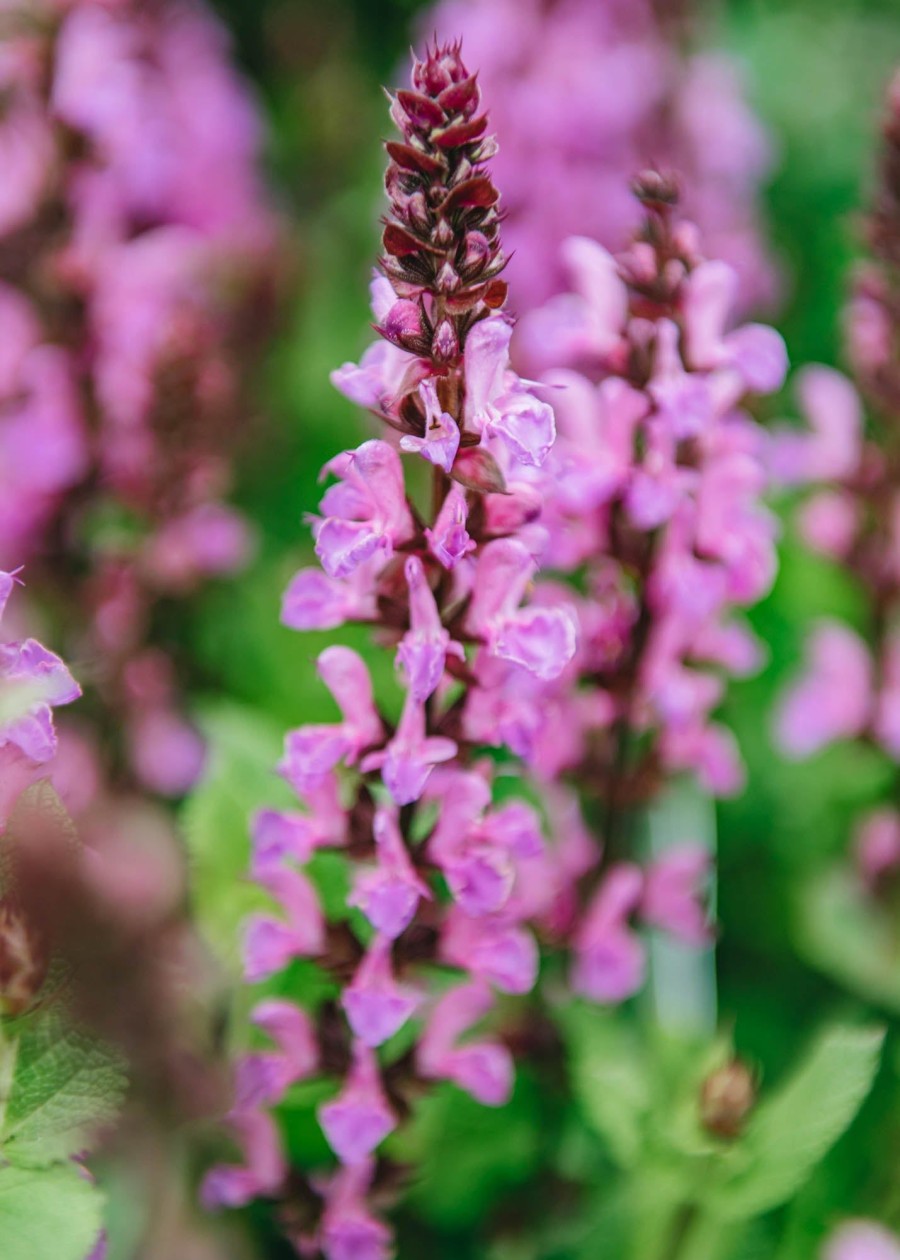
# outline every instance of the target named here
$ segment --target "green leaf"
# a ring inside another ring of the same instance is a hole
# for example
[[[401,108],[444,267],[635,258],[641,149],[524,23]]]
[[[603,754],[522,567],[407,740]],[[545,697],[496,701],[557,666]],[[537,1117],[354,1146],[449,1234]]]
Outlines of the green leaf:
[[[900,1011],[900,955],[897,950],[895,922],[891,914],[874,904],[871,897],[866,896],[850,867],[833,868],[805,881],[798,907],[796,927],[798,946],[809,962],[854,992],[895,1012]]]
[[[97,1129],[111,1122],[119,1111],[127,1082],[120,1057],[112,1050],[70,1027],[59,1013],[38,1013],[22,1023],[16,1045],[9,1096],[0,1100],[0,1157],[12,1164],[38,1167],[66,1159],[86,1148]]]
[[[5,1260],[75,1260],[84,1260],[95,1243],[102,1228],[102,1196],[96,1187],[70,1163],[41,1171],[8,1166],[0,1168],[0,1252]]]
[[[881,1029],[837,1027],[823,1031],[799,1069],[768,1099],[759,1105],[736,1152],[742,1156],[719,1178],[717,1186],[703,1204],[720,1218],[743,1219],[761,1214],[790,1199],[806,1182],[816,1165],[849,1126],[870,1089],[877,1071],[884,1034]]]
[[[624,1168],[632,1168],[640,1157],[646,1120],[651,1106],[651,1093],[646,1055],[632,1028],[623,1018],[613,1013],[580,1007],[572,1010],[567,1017],[571,1072],[576,1096],[589,1123],[604,1140],[613,1159]]]

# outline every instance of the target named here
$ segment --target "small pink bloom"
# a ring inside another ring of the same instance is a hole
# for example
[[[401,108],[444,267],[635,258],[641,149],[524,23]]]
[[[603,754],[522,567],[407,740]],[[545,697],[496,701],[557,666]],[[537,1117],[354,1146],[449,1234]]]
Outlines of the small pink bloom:
[[[354,1035],[366,1046],[377,1047],[394,1035],[406,1022],[417,1006],[419,1000],[412,991],[397,984],[392,973],[390,957],[391,941],[385,937],[376,937],[359,966],[350,984],[344,991],[342,1002]]]
[[[434,381],[429,379],[422,382],[418,390],[425,406],[425,437],[405,435],[400,440],[400,446],[404,451],[420,453],[424,458],[449,474],[452,469],[460,441],[459,428],[451,416],[440,408]]]
[[[319,1242],[325,1260],[389,1260],[392,1253],[390,1231],[386,1225],[371,1214],[366,1203],[366,1197],[374,1171],[369,1161],[342,1168],[331,1179],[325,1192],[325,1206],[319,1230]]]
[[[394,737],[382,751],[370,754],[360,763],[363,773],[380,768],[384,783],[397,805],[406,805],[418,800],[435,765],[450,760],[456,755],[457,745],[451,739],[426,736],[425,709],[410,691],[406,698],[402,715]]]
[[[322,652],[317,660],[318,672],[337,702],[343,716],[343,722],[332,725],[304,726],[288,733],[285,740],[285,754],[279,768],[281,772],[301,793],[318,786],[341,760],[352,766],[365,748],[380,742],[384,736],[381,721],[375,706],[372,686],[367,667],[361,657],[349,648],[334,645]]]
[[[317,892],[309,879],[301,872],[285,867],[268,870],[259,876],[260,881],[286,911],[285,920],[265,915],[253,915],[246,926],[244,943],[245,977],[249,982],[255,982],[277,973],[296,957],[313,957],[322,953],[325,945],[325,926]]]
[[[814,630],[807,646],[805,672],[787,689],[778,711],[776,728],[779,742],[786,755],[800,759],[810,756],[834,741],[858,737],[870,720],[872,701],[872,667],[867,647],[857,634],[848,627],[836,621],[822,621]]]
[[[457,659],[466,660],[462,646],[452,641],[449,634],[442,626],[438,609],[420,560],[414,555],[406,560],[405,570],[410,599],[410,628],[399,645],[397,659],[405,674],[410,692],[416,700],[424,702],[436,689],[443,676],[446,657],[452,653]]]
[[[693,844],[675,845],[650,864],[645,873],[644,884],[640,905],[640,914],[644,921],[696,947],[708,945],[712,938],[707,914],[703,901],[703,892],[709,876],[711,856],[702,846]]]
[[[390,1108],[379,1078],[377,1062],[371,1049],[358,1041],[354,1045],[353,1064],[340,1094],[333,1100],[321,1106],[318,1113],[320,1123],[327,1140],[343,1164],[352,1166],[364,1163],[372,1153],[396,1126],[396,1119]]]
[[[627,921],[638,910],[643,890],[643,876],[638,867],[628,864],[620,864],[609,871],[587,910],[576,937],[572,987],[577,993],[601,1003],[618,1003],[633,995],[644,983],[646,958],[644,946]]]
[[[514,1081],[514,1066],[508,1049],[499,1042],[484,1040],[459,1044],[459,1038],[491,1009],[494,1002],[489,990],[482,982],[477,981],[451,990],[436,1003],[418,1046],[417,1061],[421,1074],[427,1078],[451,1080],[486,1106],[503,1106],[510,1098]]]
[[[884,808],[868,813],[857,828],[854,844],[856,864],[865,884],[873,890],[882,878],[900,871],[900,814],[894,809]]]
[[[860,1219],[848,1221],[839,1227],[830,1237],[823,1251],[821,1260],[900,1260],[900,1238],[878,1222]]]
[[[413,523],[406,500],[401,461],[395,450],[384,441],[373,439],[332,459],[323,471],[335,475],[340,480],[327,491],[320,506],[322,516],[315,523],[316,552],[327,574],[333,578],[346,578],[361,564],[377,554],[388,560],[396,544],[408,540],[413,534]]]
[[[398,827],[395,815],[382,807],[376,811],[373,826],[379,864],[373,869],[364,871],[358,876],[348,903],[361,909],[376,930],[389,939],[397,939],[412,921],[421,898],[431,899],[431,893],[428,887],[417,875]]]
[[[459,485],[454,483],[447,495],[432,529],[425,530],[431,552],[444,568],[452,570],[477,546],[466,531],[467,507],[465,494]]]

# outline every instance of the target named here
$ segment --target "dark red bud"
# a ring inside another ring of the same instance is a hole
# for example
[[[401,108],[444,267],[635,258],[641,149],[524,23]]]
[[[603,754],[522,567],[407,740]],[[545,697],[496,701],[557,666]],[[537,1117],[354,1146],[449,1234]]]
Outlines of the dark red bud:
[[[486,265],[492,255],[492,248],[486,236],[478,231],[471,231],[465,236],[464,247],[463,267],[470,272],[479,271]]]
[[[410,196],[406,204],[406,213],[412,225],[423,232],[430,230],[430,219],[427,200],[423,192],[419,190]]]
[[[383,234],[383,244],[387,253],[395,257],[402,257],[413,254],[417,254],[425,250],[431,250],[432,247],[405,229],[394,223],[388,223],[385,227]]]
[[[741,1135],[746,1119],[754,1104],[756,1095],[756,1086],[753,1074],[747,1066],[735,1058],[709,1075],[703,1083],[700,1098],[700,1122],[707,1131],[723,1139],[732,1140]]]
[[[433,239],[438,246],[445,248],[453,242],[455,234],[452,227],[445,219],[441,219],[438,224],[433,234]]]
[[[445,170],[443,162],[410,145],[390,141],[385,144],[387,152],[393,161],[403,169],[432,177],[440,174]]]
[[[441,149],[448,150],[468,144],[482,136],[487,126],[488,119],[486,114],[470,121],[457,123],[433,133],[431,139]]]
[[[446,213],[454,209],[462,207],[480,207],[487,208],[492,206],[498,201],[499,193],[489,178],[483,176],[466,180],[452,188],[440,209],[442,213]]]
[[[438,98],[438,103],[448,115],[460,113],[467,115],[471,114],[477,107],[480,95],[477,85],[477,75],[473,74],[461,82],[452,84],[441,92]]]
[[[426,128],[438,126],[445,122],[445,114],[443,108],[434,100],[422,93],[408,90],[399,90],[396,95],[396,99],[412,123],[421,128]]]

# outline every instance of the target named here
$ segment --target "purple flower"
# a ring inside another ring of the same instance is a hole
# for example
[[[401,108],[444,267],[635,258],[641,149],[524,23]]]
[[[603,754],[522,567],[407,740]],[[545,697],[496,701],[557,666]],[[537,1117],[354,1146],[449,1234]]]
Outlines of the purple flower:
[[[643,876],[638,867],[628,864],[621,864],[611,869],[593,899],[578,930],[575,940],[576,955],[571,983],[574,991],[600,1003],[618,1003],[634,994],[643,985],[646,962],[644,946],[628,924],[628,919],[638,910],[643,890]]]
[[[448,493],[432,529],[425,530],[430,550],[446,570],[452,570],[468,555],[476,549],[476,545],[466,531],[467,509],[465,494],[458,485],[454,484]]]
[[[710,944],[712,936],[703,900],[703,890],[709,876],[711,863],[709,854],[701,845],[685,843],[673,846],[649,865],[645,873],[640,906],[640,915],[644,921],[673,935],[688,944],[700,947]]]
[[[398,646],[397,659],[406,677],[410,693],[416,701],[424,702],[435,690],[442,679],[447,656],[451,654],[464,661],[466,656],[460,644],[451,641],[449,633],[441,626],[440,615],[420,560],[416,557],[409,557],[404,566],[410,595],[410,628]]]
[[[425,407],[425,433],[422,438],[405,434],[400,440],[401,449],[408,452],[418,452],[427,460],[450,474],[459,447],[460,437],[458,426],[449,414],[441,410],[434,381],[426,379],[419,386],[419,392]]]
[[[816,628],[808,644],[806,669],[801,678],[793,683],[782,699],[777,718],[777,733],[780,745],[787,755],[796,758],[808,757],[834,741],[857,737],[870,721],[872,706],[872,665],[867,647],[855,632],[838,622],[822,620]]]
[[[900,1238],[879,1223],[860,1219],[848,1221],[837,1228],[828,1240],[822,1254],[822,1260],[900,1260]]]
[[[379,864],[373,869],[363,870],[357,878],[348,903],[361,909],[377,932],[390,939],[398,938],[412,922],[421,898],[431,899],[430,890],[416,873],[398,828],[395,815],[383,808],[376,811],[373,828]]]
[[[426,735],[425,712],[421,702],[410,691],[406,698],[402,715],[395,734],[382,751],[370,754],[360,763],[363,773],[380,768],[384,783],[397,805],[407,805],[419,799],[435,765],[451,760],[458,753],[455,741],[446,738]]]
[[[487,987],[481,981],[451,989],[439,1000],[432,1011],[418,1048],[417,1062],[422,1076],[452,1081],[486,1106],[502,1106],[510,1099],[514,1083],[514,1066],[508,1049],[499,1042],[488,1040],[472,1041],[460,1044],[458,1039],[491,1009],[493,1000]]]
[[[376,937],[359,966],[350,984],[344,991],[342,1002],[354,1035],[366,1046],[377,1047],[394,1035],[406,1022],[418,1004],[418,998],[409,989],[398,985],[393,976],[390,959],[391,941],[389,937]]]
[[[326,1138],[342,1163],[353,1166],[363,1164],[372,1153],[396,1126],[396,1119],[389,1106],[380,1082],[376,1060],[371,1049],[357,1040],[354,1047],[353,1065],[340,1094],[332,1101],[321,1106],[318,1112],[319,1120]]]
[[[344,452],[329,462],[324,471],[339,477],[339,482],[327,491],[320,506],[324,517],[315,523],[316,552],[327,574],[333,578],[346,578],[361,564],[380,553],[385,560],[392,555],[395,544],[405,541],[412,535],[413,526],[405,495],[402,466],[395,450],[381,440],[370,440],[353,451]]]

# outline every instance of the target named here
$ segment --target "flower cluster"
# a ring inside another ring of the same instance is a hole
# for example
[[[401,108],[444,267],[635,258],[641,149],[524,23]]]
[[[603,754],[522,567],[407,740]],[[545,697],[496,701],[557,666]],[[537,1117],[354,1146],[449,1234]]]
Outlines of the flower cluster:
[[[847,346],[855,382],[834,369],[813,365],[798,373],[796,389],[808,429],[784,428],[775,437],[772,455],[774,476],[784,485],[812,488],[798,510],[799,533],[809,548],[842,566],[861,588],[865,599],[865,624],[861,632],[836,619],[820,619],[807,642],[805,668],[783,697],[777,716],[777,736],[784,753],[800,760],[839,740],[861,740],[879,747],[893,762],[900,762],[900,465],[897,422],[900,411],[900,321],[897,316],[900,293],[900,79],[895,79],[889,91],[880,191],[868,228],[871,259],[860,271],[846,313]],[[860,820],[854,847],[861,885],[871,892],[885,891],[900,873],[900,812],[880,808]]]
[[[736,66],[723,55],[697,54],[685,58],[679,47],[685,42],[677,7],[640,0],[472,0],[440,0],[424,21],[424,29],[462,34],[470,55],[480,68],[480,80],[501,145],[496,172],[508,217],[504,230],[506,245],[514,254],[509,271],[517,310],[528,310],[565,286],[566,276],[559,264],[559,246],[570,235],[584,235],[617,249],[639,221],[627,187],[634,173],[651,162],[665,164],[685,174],[689,213],[699,224],[713,256],[726,260],[739,275],[739,299],[743,309],[771,301],[777,289],[775,270],[759,236],[758,189],[772,167],[772,144],[742,96]]]
[[[125,731],[130,777],[153,792],[178,795],[191,783],[203,758],[199,739],[177,711],[172,662],[148,643],[154,606],[161,597],[179,597],[207,578],[232,571],[248,555],[249,535],[244,521],[222,501],[229,484],[228,447],[240,406],[240,346],[247,341],[247,314],[264,293],[275,229],[256,177],[259,137],[255,110],[229,64],[223,30],[195,0],[106,3],[96,0],[14,0],[3,7],[0,68],[4,105],[0,133],[5,172],[0,200],[0,380],[3,505],[0,511],[0,561],[28,557],[36,584],[61,605],[53,610],[115,726]]]
[[[760,498],[767,482],[765,433],[745,407],[751,395],[777,391],[787,370],[786,353],[780,335],[764,325],[730,326],[739,279],[727,264],[702,257],[698,231],[677,217],[677,187],[669,178],[647,171],[634,184],[646,221],[630,248],[617,258],[587,238],[571,238],[562,251],[576,291],[555,297],[523,319],[518,352],[551,390],[560,436],[534,482],[544,498],[542,568],[557,575],[537,584],[533,604],[548,608],[567,598],[578,623],[578,650],[567,670],[553,682],[500,677],[506,663],[490,664],[493,691],[475,694],[466,706],[467,729],[485,743],[508,742],[541,779],[568,778],[604,817],[592,864],[601,863],[602,880],[576,933],[575,989],[602,1001],[618,1000],[639,988],[644,972],[644,950],[628,923],[635,915],[700,945],[708,931],[697,897],[709,859],[692,844],[666,854],[647,872],[619,859],[621,815],[650,798],[663,780],[687,770],[713,795],[728,795],[742,786],[743,766],[731,732],[713,718],[729,676],[742,676],[756,667],[760,649],[736,613],[765,595],[776,571],[776,522]]]
[[[496,677],[552,682],[575,655],[575,614],[526,600],[543,536],[536,524],[541,499],[532,479],[547,460],[556,432],[552,407],[511,370],[496,193],[486,163],[494,152],[476,81],[453,45],[435,47],[414,64],[411,89],[395,93],[391,113],[403,139],[390,143],[382,276],[373,283],[373,303],[380,342],[334,374],[336,387],[378,416],[391,440],[374,438],[328,462],[323,474],[333,479],[311,524],[321,568],[301,570],[286,592],[282,620],[295,629],[334,628],[349,620],[371,623],[383,645],[393,647],[404,698],[395,724],[376,700],[366,663],[347,646],[330,646],[318,658],[318,673],[338,703],[340,721],[290,731],[280,769],[305,807],[301,812],[264,811],[255,822],[252,874],[281,907],[280,915],[258,915],[247,925],[246,972],[251,982],[270,976],[295,958],[317,958],[340,986],[340,1001],[320,1008],[314,1029],[305,1013],[265,1003],[256,1016],[281,1048],[245,1061],[234,1116],[246,1163],[212,1173],[205,1187],[209,1201],[235,1203],[273,1190],[284,1179],[267,1110],[289,1083],[317,1068],[344,1079],[338,1094],[319,1109],[319,1122],[341,1168],[319,1186],[325,1207],[297,1227],[299,1246],[319,1246],[330,1260],[374,1260],[388,1253],[388,1231],[366,1206],[366,1192],[379,1175],[375,1151],[401,1120],[422,1080],[450,1080],[487,1105],[503,1104],[512,1089],[514,1060],[500,1036],[477,1031],[500,993],[525,994],[536,982],[539,949],[528,923],[551,914],[560,888],[537,811],[523,799],[496,791],[516,775],[515,764],[482,760],[466,714],[472,704],[489,710]],[[327,923],[308,865],[318,850],[338,847],[353,865],[347,920]],[[413,1017],[420,1021],[414,1053],[392,1054],[392,1039]],[[431,507],[420,509],[411,489],[424,471],[431,483]]]

